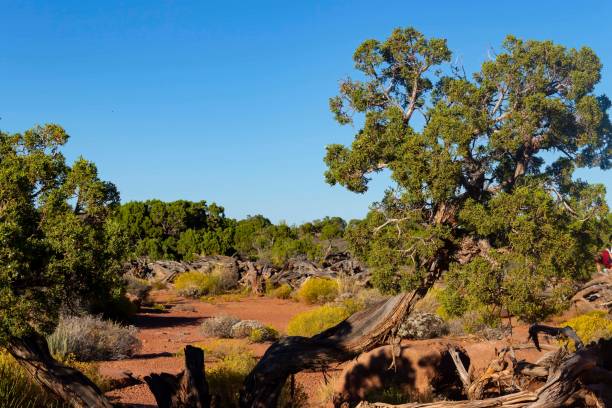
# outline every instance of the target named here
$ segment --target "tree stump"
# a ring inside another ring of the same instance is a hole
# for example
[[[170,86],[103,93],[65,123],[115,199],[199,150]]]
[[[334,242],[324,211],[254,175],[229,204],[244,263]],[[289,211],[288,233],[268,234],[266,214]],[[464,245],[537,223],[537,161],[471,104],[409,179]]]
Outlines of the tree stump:
[[[159,408],[211,408],[211,398],[209,391],[208,384],[205,377],[204,364],[204,351],[199,348],[188,345],[184,349],[185,361],[185,370],[176,375],[166,373],[154,374],[145,377],[144,379],[155,398]]]

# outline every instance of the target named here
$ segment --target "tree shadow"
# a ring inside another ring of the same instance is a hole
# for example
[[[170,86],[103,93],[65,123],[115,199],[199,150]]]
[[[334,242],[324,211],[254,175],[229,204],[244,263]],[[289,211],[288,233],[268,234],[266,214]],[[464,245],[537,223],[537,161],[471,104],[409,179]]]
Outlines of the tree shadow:
[[[205,318],[201,316],[194,317],[174,316],[168,316],[164,314],[148,314],[146,315],[137,315],[132,319],[132,323],[137,327],[143,329],[155,329],[169,327],[173,327],[192,326],[197,324]]]

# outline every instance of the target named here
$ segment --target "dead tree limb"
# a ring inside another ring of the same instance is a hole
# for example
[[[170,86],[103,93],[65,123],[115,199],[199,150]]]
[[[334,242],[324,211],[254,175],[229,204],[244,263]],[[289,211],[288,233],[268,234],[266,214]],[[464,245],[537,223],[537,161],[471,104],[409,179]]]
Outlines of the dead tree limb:
[[[465,408],[469,407],[480,408],[498,407],[513,408],[558,408],[581,399],[586,403],[578,406],[595,406],[599,407],[612,406],[612,375],[612,340],[601,340],[597,343],[592,343],[587,346],[581,347],[574,353],[566,353],[564,349],[559,349],[558,354],[560,358],[557,364],[550,367],[550,373],[544,385],[536,391],[522,391],[502,396],[478,400],[456,401],[444,401],[429,403],[411,403],[396,405],[380,403],[361,402],[357,408]],[[551,334],[564,332],[563,328],[556,328],[546,327],[546,331]],[[541,327],[536,327],[532,329],[534,333],[543,331]]]
[[[455,348],[449,348],[449,353],[454,363],[460,379],[466,392],[466,394],[469,389],[471,384],[471,380],[468,372],[465,368]]]
[[[539,342],[538,335],[540,333],[544,333],[552,336],[559,337],[565,337],[572,340],[575,344],[576,350],[582,349],[584,345],[573,329],[569,325],[561,328],[537,324],[535,324],[529,327],[529,339],[533,341],[539,352],[541,349]]]
[[[264,408],[276,406],[281,389],[290,375],[306,369],[323,368],[330,364],[351,359],[363,352],[368,351],[390,339],[392,332],[419,299],[428,291],[424,288],[415,291],[398,295],[351,316],[339,324],[311,338],[299,337],[288,337],[275,343],[269,348],[245,381],[240,400],[240,406],[244,408]]]
[[[7,350],[29,374],[37,383],[67,403],[76,408],[94,407],[111,408],[112,404],[108,401],[99,388],[86,376],[74,368],[65,366],[56,361],[51,355],[45,338],[36,334],[23,338],[11,338]]]
[[[209,391],[208,384],[205,377],[204,364],[204,353],[202,349],[187,345],[184,352],[185,358],[185,370],[176,375],[166,373],[154,374],[145,377],[144,379],[155,398],[159,408],[211,408],[211,398]]]

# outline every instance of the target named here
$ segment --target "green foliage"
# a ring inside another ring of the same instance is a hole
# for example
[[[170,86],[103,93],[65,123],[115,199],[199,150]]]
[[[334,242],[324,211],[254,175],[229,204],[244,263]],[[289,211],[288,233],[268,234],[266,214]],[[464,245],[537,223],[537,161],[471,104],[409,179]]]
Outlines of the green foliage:
[[[26,371],[16,362],[14,358],[7,353],[0,350],[0,406],[4,408],[37,408],[41,407],[58,408],[63,408],[67,406],[59,402],[39,386],[33,383]]]
[[[321,262],[323,255],[323,248],[316,235],[320,235],[320,229],[324,227],[327,222],[315,221],[316,226],[310,223],[305,227],[290,227],[282,222],[276,226],[260,214],[237,222],[234,238],[234,244],[237,251],[244,257],[254,260],[261,260],[268,261],[277,266],[282,266],[291,258],[300,257],[315,262]],[[339,225],[344,222],[339,218],[329,222]],[[327,232],[332,235],[337,232]]]
[[[562,326],[569,326],[573,328],[580,339],[586,344],[588,344],[601,338],[606,339],[612,338],[612,321],[606,312],[602,311],[593,311],[588,313],[575,317],[563,323]]]
[[[175,279],[174,284],[175,289],[179,295],[192,298],[197,298],[206,295],[214,295],[221,292],[221,280],[219,276],[211,274],[206,274],[195,271],[187,272],[181,274]]]
[[[367,393],[364,398],[365,401],[373,402],[377,402],[389,404],[402,404],[415,401],[410,394],[401,388],[397,386],[391,386],[381,389],[373,390]]]
[[[208,205],[205,201],[193,202],[182,200],[167,203],[157,200],[151,200],[143,202],[130,202],[122,205],[117,214],[116,218],[122,230],[129,239],[131,254],[135,256],[146,256],[153,260],[158,259],[190,259],[197,255],[232,254],[233,226],[234,222],[226,218],[222,207],[212,204]]]
[[[99,179],[95,165],[80,157],[72,166],[67,165],[60,149],[69,137],[59,125],[37,126],[23,133],[9,134],[0,131],[0,345],[13,337],[21,337],[36,333],[45,335],[53,331],[58,319],[58,313],[62,305],[72,306],[79,301],[89,304],[89,299],[115,299],[122,295],[121,261],[125,255],[125,239],[117,223],[109,218],[119,202],[119,195],[114,185]]]
[[[223,408],[230,408],[237,407],[240,390],[246,377],[254,367],[257,362],[251,352],[247,349],[237,347],[224,352],[217,352],[217,362],[206,367],[206,378],[209,386],[210,394],[218,396],[219,406]]]
[[[293,317],[289,323],[287,329],[287,334],[291,336],[299,336],[310,337],[334,326],[350,316],[350,312],[347,308],[343,306],[323,305],[312,310],[300,313]]]
[[[607,112],[611,104],[607,97],[594,95],[593,90],[600,78],[601,62],[589,48],[569,49],[548,41],[524,41],[508,36],[502,50],[470,76],[446,64],[452,57],[445,40],[425,37],[412,28],[394,30],[385,41],[367,40],[358,47],[353,58],[361,80],[341,80],[339,95],[330,99],[330,108],[340,125],[353,123],[353,116],[360,116],[360,125],[350,147],[336,144],[327,146],[325,178],[329,184],[339,184],[356,193],[366,192],[371,174],[387,169],[394,184],[363,220],[351,222],[344,233],[351,251],[373,270],[372,283],[384,293],[393,293],[431,285],[447,270],[444,305],[452,315],[489,307],[495,312],[505,309],[526,320],[537,320],[564,307],[571,284],[589,277],[593,254],[608,238],[601,232],[610,230],[610,217],[603,185],[593,185],[572,176],[578,167],[611,168],[612,127]],[[415,113],[426,118],[413,127]]]
[[[285,283],[275,288],[267,288],[267,295],[274,298],[285,299],[289,299],[291,296],[293,290],[292,288],[289,284]]]
[[[297,299],[308,304],[319,304],[333,301],[338,295],[339,289],[337,281],[326,278],[311,277],[305,281],[297,291],[296,296]]]

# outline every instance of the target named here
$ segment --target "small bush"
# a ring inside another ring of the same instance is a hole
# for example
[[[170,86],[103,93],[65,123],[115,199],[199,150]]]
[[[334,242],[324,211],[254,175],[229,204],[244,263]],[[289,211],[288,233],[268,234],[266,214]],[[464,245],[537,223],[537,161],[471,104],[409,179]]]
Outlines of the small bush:
[[[58,408],[68,408],[53,397],[39,386],[31,381],[29,376],[25,370],[20,366],[14,358],[7,353],[0,350],[0,407],[5,408],[37,408],[41,407]]]
[[[320,304],[332,301],[338,296],[339,290],[338,282],[334,280],[325,278],[315,278],[308,278],[301,286],[296,295],[299,300],[309,304]]]
[[[192,298],[197,298],[206,295],[214,295],[221,292],[221,278],[215,275],[198,272],[186,272],[179,275],[174,282],[174,287],[179,295]]]
[[[267,295],[270,297],[281,299],[289,299],[293,290],[291,286],[289,284],[285,283],[280,286],[271,289],[267,291]]]
[[[264,327],[262,323],[256,320],[243,320],[232,326],[231,333],[231,338],[245,338],[249,337],[252,331],[256,329],[260,329]]]
[[[219,357],[219,361],[209,365],[206,368],[206,376],[211,394],[218,396],[218,406],[222,408],[230,408],[237,407],[240,390],[246,377],[254,367],[257,362],[251,352],[247,350],[238,350]]]
[[[253,329],[249,336],[249,341],[256,343],[261,343],[269,341],[275,341],[279,338],[279,334],[277,330],[269,326],[263,326],[265,327]]]
[[[588,344],[601,338],[607,339],[612,337],[612,321],[604,311],[591,311],[591,312],[575,317],[563,323],[562,326],[569,326],[573,328],[580,339],[586,344]]]
[[[201,326],[201,330],[204,336],[211,337],[230,338],[232,327],[241,320],[232,316],[219,316],[206,319]]]
[[[127,293],[134,295],[143,304],[148,302],[149,294],[152,288],[148,281],[141,279],[135,277],[127,274],[124,278],[126,282],[126,289]]]
[[[292,336],[301,336],[310,337],[338,324],[343,320],[350,316],[349,310],[343,306],[338,306],[324,305],[309,311],[298,314],[292,318],[287,327],[287,333]]]
[[[47,339],[51,353],[58,358],[63,359],[73,358],[79,361],[104,360],[114,360],[126,358],[137,352],[141,346],[141,341],[136,337],[137,329],[132,326],[123,326],[117,323],[97,317],[87,315],[83,316],[62,317],[56,329]]]
[[[237,287],[240,277],[238,272],[234,266],[217,264],[213,266],[210,274],[218,279],[218,286],[221,291],[226,291]]]

